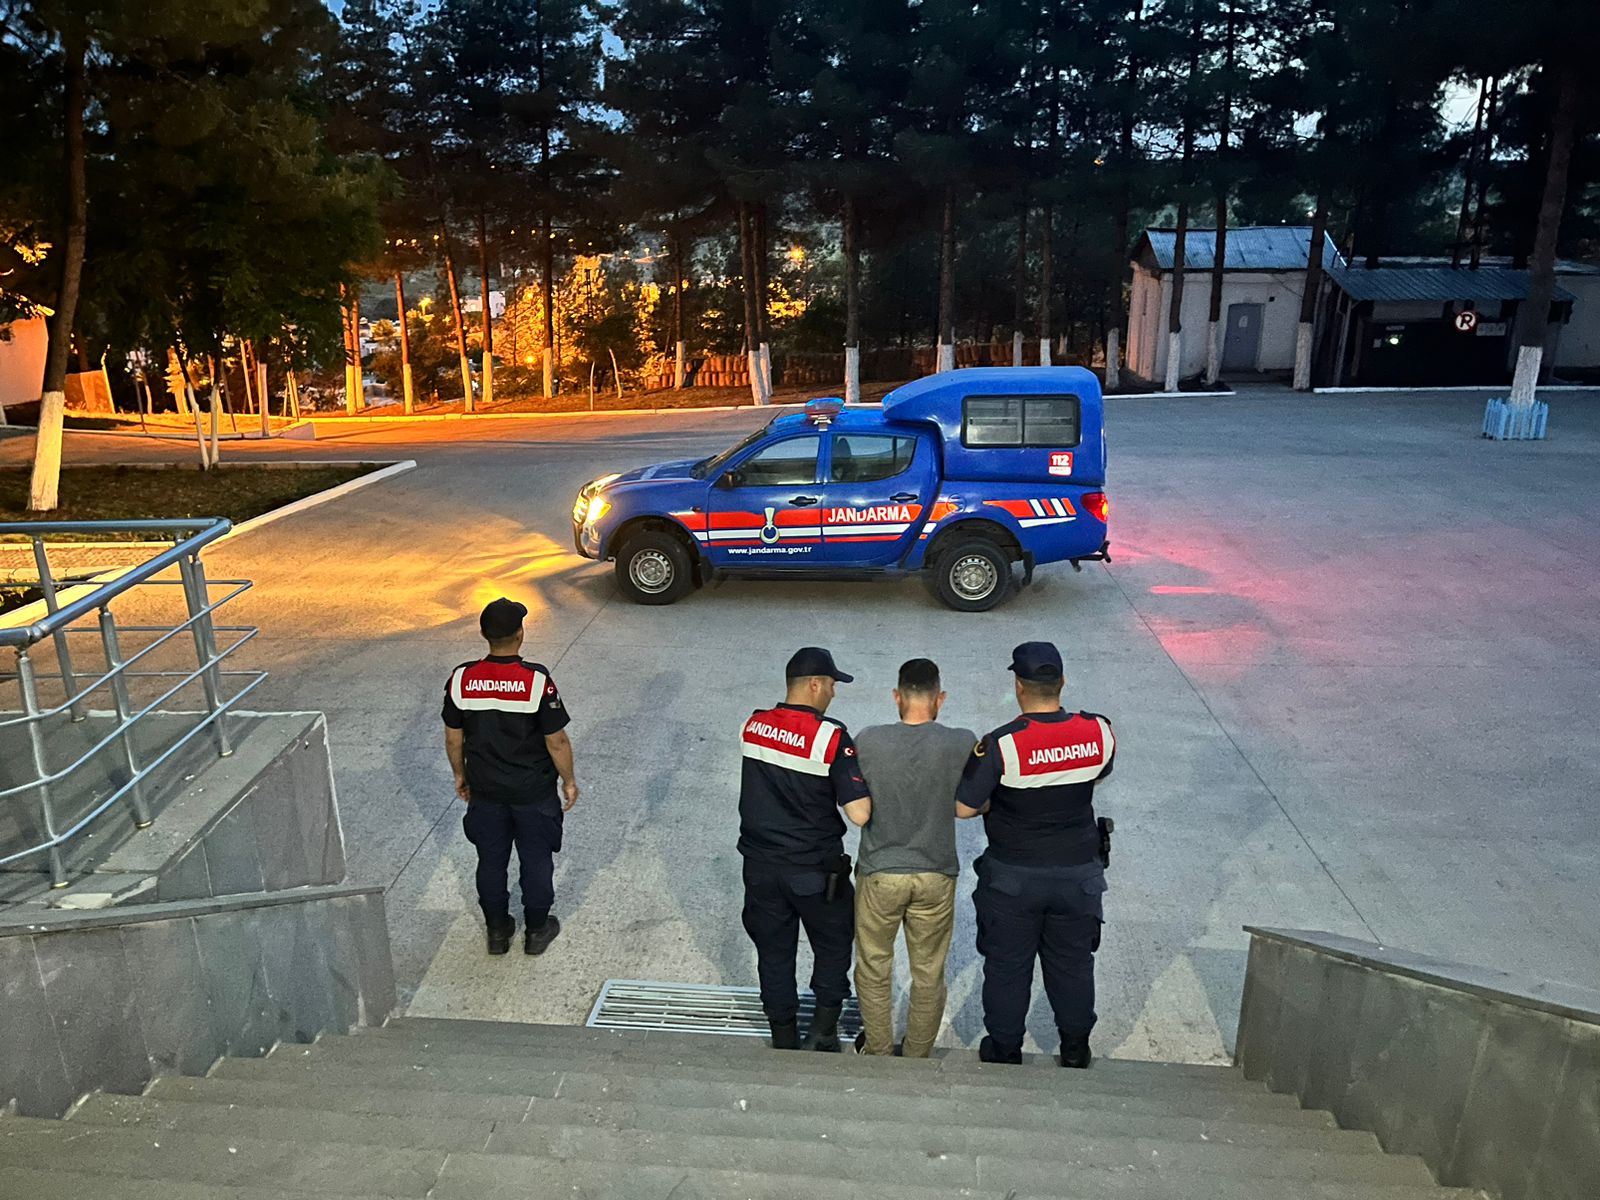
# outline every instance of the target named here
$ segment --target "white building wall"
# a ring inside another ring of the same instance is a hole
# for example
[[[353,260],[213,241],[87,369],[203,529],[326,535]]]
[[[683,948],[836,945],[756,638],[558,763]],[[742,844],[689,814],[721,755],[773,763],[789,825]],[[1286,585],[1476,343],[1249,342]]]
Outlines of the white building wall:
[[[1558,285],[1575,296],[1570,322],[1561,328],[1555,360],[1555,368],[1600,368],[1600,275],[1563,275],[1558,276]]]
[[[1261,303],[1263,314],[1262,334],[1257,369],[1264,371],[1292,370],[1301,296],[1305,279],[1305,271],[1274,273],[1229,272],[1224,278],[1222,316],[1225,323],[1230,303]],[[1158,276],[1136,265],[1130,302],[1129,367],[1146,379],[1160,381],[1165,377],[1167,352],[1166,329],[1171,297],[1171,273]],[[1205,367],[1207,326],[1209,321],[1211,276],[1209,271],[1186,271],[1182,312],[1183,358],[1180,374],[1187,377],[1201,373]]]
[[[40,399],[48,341],[47,322],[42,318],[14,322],[8,329],[9,337],[0,341],[0,404],[11,405],[35,402]]]

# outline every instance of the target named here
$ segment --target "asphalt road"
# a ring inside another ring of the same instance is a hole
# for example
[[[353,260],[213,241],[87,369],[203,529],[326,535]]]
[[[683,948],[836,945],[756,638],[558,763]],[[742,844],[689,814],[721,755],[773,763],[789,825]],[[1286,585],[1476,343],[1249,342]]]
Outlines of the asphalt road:
[[[600,472],[719,449],[760,419],[750,412],[327,427],[315,442],[226,447],[230,458],[417,460],[418,469],[231,541],[208,556],[213,569],[257,580],[235,615],[262,626],[252,657],[272,673],[256,708],[327,711],[353,878],[384,884],[404,1003],[415,1014],[580,1022],[608,977],[753,984],[754,957],[739,923],[736,729],[750,710],[780,697],[782,663],[798,643],[821,642],[857,677],[832,710],[854,728],[894,718],[888,692],[902,659],[928,654],[945,669],[949,722],[982,730],[1011,715],[1008,649],[1019,640],[1052,638],[1068,658],[1068,705],[1109,713],[1119,732],[1118,773],[1099,798],[1119,826],[1099,971],[1102,1054],[1213,1061],[1232,1047],[1249,923],[1322,929],[1530,975],[1582,982],[1600,976],[1600,895],[1592,885],[1600,838],[1600,738],[1592,706],[1600,692],[1599,395],[1554,394],[1548,442],[1498,445],[1478,439],[1479,395],[1299,396],[1268,389],[1226,399],[1129,399],[1110,402],[1112,566],[1042,568],[1032,589],[990,615],[950,613],[918,582],[728,582],[666,609],[637,608],[618,598],[609,571],[571,553],[567,518],[575,487]],[[542,959],[484,957],[467,846],[441,746],[438,706],[447,670],[479,652],[475,613],[502,592],[530,605],[528,655],[550,666],[570,705],[582,793],[556,874],[563,936]],[[946,1043],[973,1044],[982,1033],[969,875],[960,888]],[[68,461],[186,458],[184,446],[72,434]],[[1056,1041],[1041,991],[1030,1030],[1046,1050]],[[960,828],[964,863],[982,849],[976,823]],[[0,463],[24,457],[26,439],[0,438]]]

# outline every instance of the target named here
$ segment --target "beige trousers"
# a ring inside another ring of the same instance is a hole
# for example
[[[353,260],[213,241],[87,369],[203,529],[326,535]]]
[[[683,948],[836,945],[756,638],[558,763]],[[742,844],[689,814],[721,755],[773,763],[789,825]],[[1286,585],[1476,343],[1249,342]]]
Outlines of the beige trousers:
[[[910,1003],[903,1049],[904,1057],[928,1057],[940,1028],[947,999],[945,971],[954,925],[955,878],[939,873],[898,873],[878,872],[858,880],[855,905],[856,937],[855,987],[866,1036],[865,1054],[892,1055],[894,1046],[892,980],[896,935],[903,924],[911,973]]]

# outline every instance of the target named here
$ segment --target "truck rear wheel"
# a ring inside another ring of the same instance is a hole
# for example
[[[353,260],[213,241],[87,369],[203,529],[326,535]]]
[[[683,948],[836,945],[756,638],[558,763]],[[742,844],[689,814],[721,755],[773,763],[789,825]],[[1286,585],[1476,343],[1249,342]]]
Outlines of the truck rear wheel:
[[[992,609],[1006,599],[1013,587],[1011,564],[1005,552],[993,541],[983,538],[972,538],[957,543],[942,552],[935,567],[935,586],[940,598],[948,607],[961,611],[977,612]]]
[[[616,557],[616,577],[622,593],[634,603],[646,605],[664,605],[672,603],[686,595],[694,586],[692,566],[688,550],[679,538],[669,533],[654,531],[644,531],[629,537]]]

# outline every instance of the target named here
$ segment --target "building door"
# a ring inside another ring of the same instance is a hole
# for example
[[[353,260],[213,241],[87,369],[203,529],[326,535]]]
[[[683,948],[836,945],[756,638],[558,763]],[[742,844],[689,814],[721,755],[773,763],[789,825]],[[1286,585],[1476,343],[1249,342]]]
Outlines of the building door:
[[[1229,304],[1222,365],[1223,371],[1255,371],[1258,365],[1264,313],[1264,305],[1257,303],[1236,303]]]

